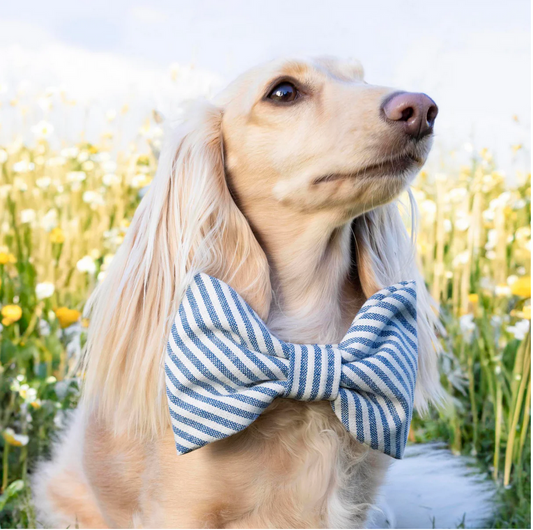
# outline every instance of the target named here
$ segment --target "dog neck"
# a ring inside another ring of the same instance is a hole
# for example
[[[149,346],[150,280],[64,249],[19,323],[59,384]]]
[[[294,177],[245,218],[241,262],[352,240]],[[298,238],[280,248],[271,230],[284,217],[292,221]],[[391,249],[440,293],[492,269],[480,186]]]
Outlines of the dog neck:
[[[261,227],[254,230],[269,260],[273,297],[267,322],[271,330],[283,339],[295,342],[335,342],[342,338],[364,300],[358,281],[353,278],[351,249],[353,237],[350,220],[340,223],[329,213],[295,213],[281,206],[269,205],[268,209],[257,208],[248,218],[254,227]]]

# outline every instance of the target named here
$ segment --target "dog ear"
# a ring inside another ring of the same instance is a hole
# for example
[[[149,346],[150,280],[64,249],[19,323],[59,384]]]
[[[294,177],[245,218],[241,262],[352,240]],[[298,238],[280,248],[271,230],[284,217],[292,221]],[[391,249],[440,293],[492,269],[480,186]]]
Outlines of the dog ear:
[[[124,242],[114,258],[106,277],[89,301],[87,309],[91,317],[84,367],[86,374],[83,400],[88,408],[95,408],[101,418],[117,431],[127,430],[142,435],[153,435],[169,424],[164,381],[164,353],[171,325],[185,291],[196,273],[205,272],[228,283],[243,296],[262,318],[266,318],[270,307],[271,291],[267,259],[243,215],[234,203],[225,181],[221,125],[222,110],[206,102],[190,109],[188,119],[168,135],[160,156],[156,176],[137,210]]]
[[[271,299],[271,289],[268,262],[245,217],[235,203],[227,185],[224,164],[222,129],[222,109],[203,102],[190,110],[191,116],[185,126],[189,131],[178,136],[184,135],[173,163],[169,206],[174,209],[178,204],[179,214],[171,224],[180,227],[180,245],[181,259],[176,261],[176,266],[181,267],[178,277],[192,276],[201,270],[231,285],[254,309],[265,320],[269,311]]]
[[[394,202],[377,208],[355,219],[352,225],[355,239],[355,257],[359,278],[364,294],[368,298],[384,287],[406,280],[415,280],[417,287],[417,316],[419,349],[417,382],[415,396],[415,405],[421,412],[427,408],[428,402],[439,403],[444,395],[439,381],[438,358],[441,349],[436,332],[441,329],[436,304],[428,293],[424,280],[417,265],[415,242],[409,235],[400,214],[398,204]],[[415,208],[413,198],[410,205]]]

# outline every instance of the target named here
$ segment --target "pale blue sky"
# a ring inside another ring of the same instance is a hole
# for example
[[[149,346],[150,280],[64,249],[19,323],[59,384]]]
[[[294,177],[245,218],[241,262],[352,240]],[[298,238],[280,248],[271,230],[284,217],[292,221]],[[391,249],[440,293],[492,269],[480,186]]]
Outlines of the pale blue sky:
[[[223,84],[248,67],[276,56],[296,54],[331,54],[343,57],[357,57],[363,62],[368,82],[428,93],[438,102],[441,111],[437,129],[439,143],[444,149],[457,148],[472,139],[477,147],[487,146],[496,149],[502,163],[510,163],[509,145],[521,142],[529,143],[530,103],[530,5],[527,0],[495,1],[450,0],[446,1],[392,0],[268,1],[218,0],[153,0],[147,3],[131,1],[20,1],[2,5],[0,25],[0,82],[17,83],[21,77],[32,83],[63,84],[74,92],[100,99],[137,90],[142,94],[157,93],[158,72],[164,72],[170,63],[188,64],[194,62],[196,68],[217,74]],[[521,123],[515,124],[512,115],[519,115]]]

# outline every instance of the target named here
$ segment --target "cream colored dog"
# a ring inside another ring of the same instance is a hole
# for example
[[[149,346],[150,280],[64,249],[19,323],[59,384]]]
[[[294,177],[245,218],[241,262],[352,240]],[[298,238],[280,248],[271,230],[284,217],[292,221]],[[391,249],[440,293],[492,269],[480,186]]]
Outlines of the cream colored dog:
[[[163,362],[170,324],[189,281],[200,270],[227,282],[242,295],[282,340],[310,343],[335,343],[343,336],[364,300],[382,287],[404,280],[418,280],[419,358],[416,404],[421,409],[439,394],[434,310],[417,267],[414,248],[394,201],[421,168],[430,149],[433,123],[438,109],[426,95],[399,92],[365,83],[361,65],[329,59],[280,61],[251,70],[232,84],[213,104],[204,102],[191,109],[185,123],[169,133],[154,181],[138,209],[127,236],[106,277],[90,301],[91,321],[86,357],[86,378],[82,402],[52,461],[40,466],[33,486],[42,522],[59,527],[361,527],[391,458],[355,442],[335,416],[328,402],[308,403],[279,399],[247,430],[182,456],[176,454],[166,401]]]

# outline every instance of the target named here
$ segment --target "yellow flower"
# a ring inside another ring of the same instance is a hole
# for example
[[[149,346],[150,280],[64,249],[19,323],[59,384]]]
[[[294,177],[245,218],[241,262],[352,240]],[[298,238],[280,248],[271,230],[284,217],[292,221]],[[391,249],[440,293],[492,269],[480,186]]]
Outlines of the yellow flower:
[[[528,305],[526,307],[525,305],[521,311],[517,310],[515,310],[511,311],[510,315],[513,317],[518,317],[516,318],[531,320],[531,307],[532,306]]]
[[[469,311],[467,312],[473,312],[471,313],[477,314],[479,305],[479,295],[476,293],[471,293],[468,295],[468,299]]]
[[[55,310],[56,317],[57,317],[60,323],[61,328],[65,328],[73,324],[78,321],[81,315],[79,311],[65,307],[61,307]]]
[[[83,318],[81,322],[83,328],[88,328],[90,322],[88,318]]]
[[[0,252],[0,265],[5,265],[9,263],[16,263],[16,259],[14,255],[10,253],[2,252]]]
[[[7,305],[2,308],[1,312],[2,318],[3,316],[2,323],[5,327],[17,321],[21,318],[22,314],[22,309],[17,305]]]
[[[61,228],[59,227],[54,227],[50,233],[49,237],[51,242],[56,244],[60,244],[64,242],[65,241],[65,237],[63,232]]]
[[[479,300],[479,295],[476,293],[472,293],[468,295],[468,298],[469,302],[475,305],[478,304]]]
[[[140,155],[139,155],[137,159],[137,165],[147,165],[147,167],[150,163],[150,158],[148,155],[144,154]]]
[[[480,152],[481,157],[485,160],[488,161],[489,161],[492,159],[492,155],[487,148],[482,148]]]
[[[514,281],[511,285],[511,290],[512,294],[524,298],[531,298],[531,276],[524,276]]]
[[[29,436],[16,434],[11,428],[8,428],[3,431],[2,435],[6,443],[10,444],[8,445],[19,447],[27,445],[29,438]]]

